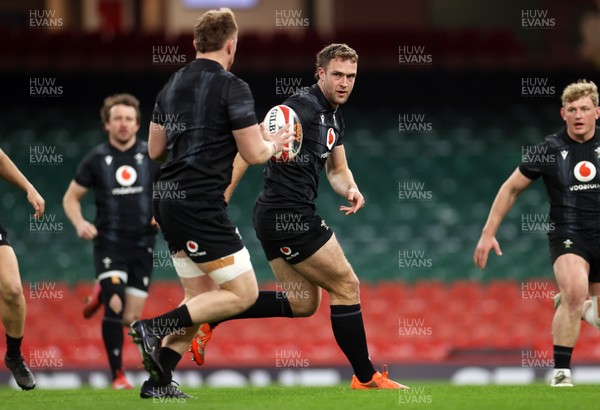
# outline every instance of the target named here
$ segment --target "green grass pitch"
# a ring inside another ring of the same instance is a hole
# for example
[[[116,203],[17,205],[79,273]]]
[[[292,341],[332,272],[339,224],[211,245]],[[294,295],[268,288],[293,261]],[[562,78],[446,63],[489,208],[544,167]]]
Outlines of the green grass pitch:
[[[411,391],[351,391],[347,385],[336,387],[287,387],[209,388],[181,389],[195,397],[190,399],[139,399],[138,390],[129,391],[97,390],[89,388],[70,390],[36,390],[25,392],[6,388],[0,389],[0,408],[5,409],[65,410],[76,409],[100,409],[115,410],[184,408],[205,410],[212,409],[244,410],[251,409],[320,410],[339,409],[343,410],[398,409],[544,409],[586,409],[597,408],[600,398],[600,385],[583,385],[570,388],[554,388],[541,384],[525,386],[454,386],[443,383],[425,383],[413,382]]]

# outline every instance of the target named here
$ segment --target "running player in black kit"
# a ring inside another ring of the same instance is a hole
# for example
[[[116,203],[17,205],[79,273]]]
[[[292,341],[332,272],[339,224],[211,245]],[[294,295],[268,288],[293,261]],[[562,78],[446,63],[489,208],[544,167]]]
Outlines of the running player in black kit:
[[[140,316],[147,298],[152,269],[153,250],[157,228],[152,215],[153,183],[160,167],[148,157],[147,143],[136,138],[140,123],[139,101],[130,94],[116,94],[105,99],[101,112],[101,117],[108,136],[108,141],[94,148],[79,164],[74,180],[70,184],[63,198],[64,211],[81,239],[94,241],[94,262],[97,281],[100,285],[100,299],[105,308],[102,324],[102,334],[113,378],[113,389],[132,389],[131,385],[125,376],[122,367],[123,326],[128,326]],[[94,225],[83,218],[80,202],[90,189],[94,191],[96,210]]]
[[[171,384],[171,375],[201,323],[224,319],[247,309],[256,300],[258,289],[249,254],[228,215],[224,193],[231,180],[232,164],[237,152],[250,164],[264,163],[294,138],[294,133],[284,128],[274,135],[262,133],[256,120],[253,97],[247,84],[230,72],[237,46],[237,26],[232,10],[223,8],[206,12],[197,21],[194,28],[194,43],[196,59],[172,75],[157,97],[150,129],[149,150],[151,158],[164,160],[156,187],[157,200],[155,215],[173,255],[174,265],[184,288],[185,296],[181,306],[156,318],[137,321],[131,325],[131,334],[140,347],[145,367],[152,377],[142,385],[141,397],[189,397]]]
[[[550,202],[550,219],[554,228],[548,233],[551,259],[555,276],[560,292],[560,298],[553,322],[552,329],[554,348],[554,372],[551,385],[557,387],[572,387],[570,367],[571,354],[578,338],[582,318],[600,329],[598,298],[600,294],[600,150],[600,130],[595,124],[600,115],[597,86],[592,82],[582,80],[567,86],[562,95],[561,115],[567,126],[560,131],[548,137],[527,155],[522,163],[502,185],[496,197],[474,253],[474,264],[483,269],[486,265],[489,252],[493,248],[498,255],[502,254],[495,235],[504,217],[520,194],[536,179],[542,176]],[[589,292],[590,301],[585,301]]]
[[[0,310],[2,314],[2,322],[5,329],[7,350],[4,360],[5,365],[12,373],[18,386],[25,390],[34,389],[36,384],[34,376],[26,364],[21,352],[21,345],[24,331],[26,312],[26,303],[21,282],[17,258],[14,251],[9,242],[6,230],[0,224]],[[45,201],[33,186],[4,152],[0,148],[0,177],[11,183],[26,192],[28,201],[34,209],[36,220],[45,212]]]
[[[315,313],[321,301],[321,289],[325,289],[330,295],[332,329],[337,343],[353,367],[352,389],[400,389],[406,387],[388,378],[387,366],[382,373],[375,370],[369,357],[360,304],[359,281],[332,231],[322,218],[317,215],[315,202],[320,174],[325,167],[328,180],[334,191],[348,200],[350,206],[341,206],[339,210],[348,215],[356,213],[365,203],[347,163],[343,141],[345,127],[340,106],[346,102],[352,90],[357,73],[358,54],[345,44],[331,44],[317,54],[315,77],[317,81],[307,92],[293,95],[283,103],[296,111],[302,124],[303,134],[302,146],[297,156],[289,162],[268,161],[264,173],[264,188],[257,201],[254,210],[254,227],[277,280],[285,288],[292,288],[294,292],[261,291],[256,304],[246,311],[230,319],[272,317],[307,317]],[[202,363],[205,344],[210,337],[209,329],[203,325],[204,334],[194,340],[191,349],[196,363]],[[281,222],[291,220],[297,222],[288,226]],[[235,172],[240,179],[244,170]],[[219,323],[210,323],[212,329]]]

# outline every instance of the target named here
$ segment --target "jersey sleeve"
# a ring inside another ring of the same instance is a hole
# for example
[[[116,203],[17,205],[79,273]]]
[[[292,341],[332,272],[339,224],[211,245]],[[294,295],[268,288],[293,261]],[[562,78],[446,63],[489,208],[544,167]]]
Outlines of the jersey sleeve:
[[[84,187],[89,188],[94,185],[93,160],[94,156],[95,158],[94,152],[91,152],[82,160],[78,166],[74,179],[76,183]]]
[[[227,98],[227,106],[230,123],[232,130],[238,130],[257,124],[257,120],[254,107],[254,101],[249,86],[243,81],[237,78],[233,78],[228,91]]]
[[[537,153],[543,152],[547,152],[548,147],[544,142],[535,146],[529,147],[533,149],[524,149],[522,152],[521,164],[519,166],[519,171],[526,177],[532,180],[539,178],[543,172],[543,164],[541,156]]]
[[[152,122],[156,124],[163,125],[164,125],[165,121],[164,120],[165,116],[163,114],[162,104],[162,100],[163,90],[161,90],[157,96],[154,106],[152,116]]]

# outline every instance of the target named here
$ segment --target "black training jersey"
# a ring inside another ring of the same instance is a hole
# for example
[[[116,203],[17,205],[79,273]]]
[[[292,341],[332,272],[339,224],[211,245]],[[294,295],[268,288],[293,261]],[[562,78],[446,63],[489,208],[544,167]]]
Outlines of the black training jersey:
[[[122,152],[106,142],[93,149],[82,161],[79,165],[74,179],[79,185],[94,190],[96,209],[95,225],[98,231],[97,241],[101,244],[107,242],[117,242],[124,245],[149,246],[154,246],[156,228],[151,227],[153,184],[159,169],[159,165],[148,157],[148,147],[147,142],[138,140],[129,150]]]
[[[197,59],[172,75],[157,97],[152,120],[166,128],[168,158],[161,168],[159,190],[163,187],[172,187],[185,194],[187,199],[194,200],[223,201],[223,193],[231,181],[232,165],[237,149],[232,131],[248,127],[257,124],[253,97],[247,84],[225,69],[217,62],[206,59]]]
[[[596,127],[593,138],[583,143],[579,143],[571,139],[568,135],[565,128],[556,134],[549,136],[541,143],[523,153],[523,161],[519,168],[523,175],[530,179],[536,179],[542,175],[550,201],[550,219],[556,231],[563,233],[584,233],[600,236],[600,128]]]
[[[287,162],[282,162],[271,160],[267,162],[264,172],[264,188],[257,201],[262,204],[285,207],[308,205],[315,209],[314,199],[316,199],[320,175],[334,147],[342,144],[345,126],[340,108],[334,110],[316,83],[308,91],[295,94],[287,99],[283,104],[292,108],[298,116],[302,125],[303,135],[302,146],[296,157]]]

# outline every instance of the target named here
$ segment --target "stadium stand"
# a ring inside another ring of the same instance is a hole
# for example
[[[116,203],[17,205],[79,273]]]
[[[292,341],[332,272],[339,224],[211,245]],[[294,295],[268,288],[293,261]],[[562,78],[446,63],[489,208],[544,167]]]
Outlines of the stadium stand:
[[[525,232],[522,225],[523,215],[547,213],[542,183],[535,184],[517,201],[497,235],[505,256],[492,256],[485,272],[473,268],[472,253],[498,186],[518,164],[523,146],[534,144],[561,126],[556,100],[524,101],[519,92],[520,80],[530,72],[509,71],[531,62],[524,46],[511,30],[501,28],[401,29],[395,31],[346,29],[328,37],[309,29],[295,35],[281,31],[271,34],[241,33],[235,67],[249,83],[257,101],[258,114],[284,97],[274,94],[274,78],[293,76],[310,86],[314,52],[328,42],[344,40],[361,54],[359,83],[348,106],[343,108],[347,126],[345,145],[350,165],[368,203],[364,211],[347,218],[336,210],[344,201],[333,193],[323,177],[318,198],[319,211],[337,235],[361,282],[361,294],[371,356],[381,364],[518,362],[523,350],[551,351],[552,297],[555,293],[544,232]],[[80,159],[91,148],[106,139],[97,117],[97,105],[110,92],[131,91],[143,100],[144,125],[150,120],[150,106],[160,85],[176,66],[155,64],[153,47],[169,47],[190,62],[193,54],[188,33],[177,36],[85,33],[61,31],[48,36],[34,30],[22,32],[2,28],[0,71],[8,73],[5,93],[18,101],[0,110],[0,145],[39,188],[48,203],[47,213],[63,226],[50,232],[29,230],[29,208],[13,187],[2,185],[2,218],[19,259],[28,305],[25,350],[53,352],[64,359],[64,369],[85,369],[106,367],[98,316],[86,322],[81,315],[82,299],[91,291],[92,269],[91,245],[78,239],[62,210],[61,199]],[[274,366],[275,350],[300,350],[312,365],[347,365],[330,331],[328,299],[326,294],[319,310],[312,318],[249,320],[226,323],[218,328],[206,354],[208,367]],[[237,189],[229,209],[250,252],[262,288],[275,289],[271,273],[251,224],[251,207],[261,187],[261,167],[251,168]],[[163,240],[159,239],[155,255],[154,281],[144,315],[150,317],[178,304],[182,295]],[[56,78],[66,91],[58,103],[36,99],[24,92],[28,79],[24,75]],[[584,325],[574,362],[600,362],[600,333]],[[398,66],[399,45],[420,45],[435,58],[435,65]],[[32,163],[28,153],[37,145],[56,148],[61,160],[53,165]],[[141,368],[137,347],[127,342],[123,356],[126,368]],[[401,131],[402,114],[424,128],[417,132]],[[548,77],[555,86],[570,80],[543,71],[530,73]],[[93,219],[93,198],[84,199],[84,215]],[[500,77],[480,73],[505,69]],[[406,191],[416,192],[417,198],[406,198]],[[386,97],[381,99],[382,83],[386,88]],[[186,358],[183,367],[195,368]]]
[[[485,273],[472,267],[472,251],[499,183],[519,163],[521,145],[538,142],[550,124],[559,126],[550,108],[532,124],[523,120],[525,107],[511,106],[500,119],[484,111],[460,118],[449,106],[424,115],[434,126],[430,133],[399,133],[397,112],[369,113],[367,122],[348,112],[346,143],[350,164],[368,202],[364,211],[348,219],[336,211],[341,201],[323,181],[318,201],[322,215],[334,229],[362,282],[361,293],[371,353],[378,361],[390,363],[462,363],[514,359],[523,349],[551,350],[548,331],[552,318],[552,297],[556,289],[552,284],[545,234],[524,232],[521,225],[522,214],[541,212],[546,197],[539,183],[516,203],[499,234],[505,257],[492,257]],[[81,157],[87,150],[104,139],[93,113],[68,112],[58,107],[37,116],[34,122],[20,108],[5,113],[12,126],[0,120],[0,134],[14,143],[4,147],[20,166],[26,165],[32,181],[40,185],[49,205],[47,212],[64,224],[57,232],[34,232],[27,229],[29,210],[9,186],[2,197],[7,229],[20,260],[28,306],[26,349],[53,351],[64,360],[65,368],[103,367],[104,359],[98,317],[86,322],[80,314],[82,299],[91,289],[91,246],[78,239],[60,209],[60,199]],[[292,320],[276,319],[231,322],[218,327],[208,351],[208,366],[272,366],[276,349],[300,350],[312,365],[345,365],[345,360],[333,340],[329,324],[328,296],[314,318]],[[262,184],[260,167],[250,170],[235,194],[230,210],[250,251],[263,289],[276,287],[250,223],[252,203]],[[155,279],[144,315],[153,316],[178,303],[182,294],[161,237],[155,256]],[[600,361],[600,334],[585,326],[575,361]],[[59,147],[63,160],[58,164],[32,166],[27,154],[36,144]],[[430,194],[425,200],[402,200],[399,194],[401,182]],[[126,344],[125,366],[139,368],[139,356],[134,344]],[[92,219],[94,202],[89,197],[84,212]],[[484,153],[495,151],[493,163]],[[192,363],[184,359],[184,367],[194,368]],[[51,168],[53,178],[46,179]]]
[[[270,34],[240,33],[236,64],[240,69],[259,71],[276,64],[279,68],[296,70],[310,62],[315,52],[329,42],[343,40],[358,50],[364,57],[361,62],[365,68],[377,66],[394,69],[397,65],[398,46],[403,44],[423,46],[425,51],[436,55],[438,65],[450,68],[492,68],[521,66],[525,58],[525,47],[510,29],[493,27],[489,28],[451,29],[353,30],[341,30],[334,35],[326,36],[308,30],[299,37],[284,31],[276,31]],[[2,70],[26,69],[33,72],[57,70],[95,72],[109,72],[117,69],[124,72],[135,72],[157,68],[153,58],[153,48],[158,46],[176,48],[177,52],[187,55],[188,61],[194,56],[189,34],[168,37],[158,34],[133,35],[129,33],[103,34],[61,30],[49,35],[37,30],[16,30],[0,27],[0,34],[5,40],[0,48],[3,58],[0,66]],[[36,54],[27,51],[36,49]],[[275,55],[271,50],[279,50]],[[165,71],[171,70],[167,65]]]
[[[551,351],[551,342],[547,335],[553,314],[551,296],[556,290],[552,283],[544,281],[527,282],[531,286],[543,288],[546,293],[530,299],[523,295],[525,282],[509,280],[484,283],[462,280],[453,282],[421,281],[412,284],[398,281],[386,281],[361,285],[363,309],[371,354],[377,361],[398,364],[438,362],[443,363],[479,363],[483,360],[512,360],[524,350]],[[345,365],[345,359],[335,344],[328,325],[329,317],[328,299],[325,295],[321,308],[313,317],[293,320],[279,319],[243,320],[222,324],[215,332],[207,354],[207,367],[273,366],[276,352],[283,350],[298,351],[314,365]],[[80,283],[75,286],[57,283],[44,300],[35,298],[43,294],[25,285],[28,302],[28,335],[25,348],[34,351],[54,351],[56,356],[62,358],[66,369],[102,367],[105,360],[98,323],[100,316],[87,321],[82,318],[79,307],[83,298],[89,291],[90,283]],[[152,288],[150,299],[144,314],[150,316],[177,305],[182,293],[178,285],[172,282],[156,282]],[[578,363],[600,360],[600,334],[587,326],[582,326],[581,347],[574,359]],[[136,346],[127,343],[124,354],[126,366],[132,369],[140,366]],[[187,358],[182,363],[183,368],[196,368]],[[275,289],[275,283],[264,283],[262,287]]]

